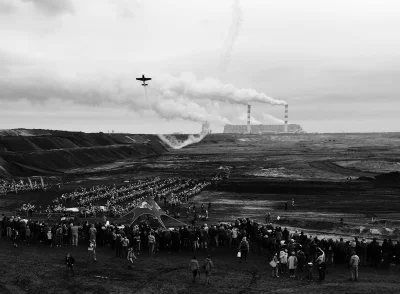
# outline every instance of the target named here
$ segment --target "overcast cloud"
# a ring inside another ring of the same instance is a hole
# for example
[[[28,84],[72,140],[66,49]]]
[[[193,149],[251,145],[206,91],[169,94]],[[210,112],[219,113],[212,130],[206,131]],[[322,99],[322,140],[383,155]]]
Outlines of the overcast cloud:
[[[400,39],[398,35],[400,2],[395,0],[380,1],[376,0],[329,1],[313,0],[296,1],[242,0],[237,8],[231,0],[214,1],[174,0],[0,0],[0,128],[52,128],[98,132],[112,130],[136,133],[181,132],[198,132],[201,128],[200,120],[208,119],[214,132],[222,131],[224,123],[245,123],[246,97],[233,95],[247,89],[260,96],[289,103],[289,123],[300,123],[305,130],[312,132],[369,131],[398,131],[400,102]],[[252,102],[252,120],[256,123],[280,123],[284,115],[284,106],[266,103]],[[136,78],[144,74],[153,78],[149,83],[147,97]],[[191,84],[175,83],[173,87],[166,82],[189,76]],[[239,16],[241,20],[235,32],[234,15]],[[229,59],[222,58],[225,51],[229,51]],[[234,43],[229,44],[229,36],[233,36]],[[225,71],[221,75],[221,62]]]

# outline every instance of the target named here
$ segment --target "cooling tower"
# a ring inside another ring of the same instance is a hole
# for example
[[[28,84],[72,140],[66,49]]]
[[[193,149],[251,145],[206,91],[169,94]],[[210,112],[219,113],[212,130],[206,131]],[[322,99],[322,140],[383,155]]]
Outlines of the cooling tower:
[[[250,118],[251,109],[251,105],[249,103],[248,105],[247,120],[247,133],[251,133]]]
[[[285,120],[284,125],[285,123],[284,128],[284,132],[287,133],[288,131],[288,104],[286,104],[285,107]]]

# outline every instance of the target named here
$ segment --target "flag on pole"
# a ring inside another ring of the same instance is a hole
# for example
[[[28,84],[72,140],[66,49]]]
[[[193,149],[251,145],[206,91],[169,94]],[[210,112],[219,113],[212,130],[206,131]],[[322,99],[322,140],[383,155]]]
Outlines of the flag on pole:
[[[45,188],[44,183],[44,181],[42,177],[40,177],[41,181],[42,188],[44,189]]]
[[[31,179],[28,177],[28,179],[30,186],[32,190],[34,189],[33,186]]]

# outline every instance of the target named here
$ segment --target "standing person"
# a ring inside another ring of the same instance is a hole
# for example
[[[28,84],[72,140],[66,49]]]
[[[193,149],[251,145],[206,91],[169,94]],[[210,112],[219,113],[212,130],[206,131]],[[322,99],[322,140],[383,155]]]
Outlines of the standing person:
[[[122,237],[119,231],[118,231],[116,235],[116,243],[115,241],[116,249],[116,257],[121,257],[122,245]]]
[[[293,198],[292,201],[292,207],[293,209],[295,204],[293,203],[295,203]]]
[[[204,271],[206,276],[206,286],[209,286],[210,284],[210,278],[211,272],[214,267],[214,265],[212,261],[211,262],[211,257],[209,254],[208,256],[205,260],[203,266]]]
[[[189,268],[192,272],[193,277],[192,282],[193,283],[195,283],[195,278],[196,280],[197,275],[199,272],[199,264],[196,258],[196,256],[194,256],[190,262],[189,264]]]
[[[271,260],[270,264],[272,268],[272,277],[275,278],[273,277],[279,278],[279,259],[277,253],[275,253],[272,260]]]
[[[94,240],[90,240],[88,250],[88,262],[90,262],[91,256],[92,255],[94,259],[95,263],[97,261],[96,256],[96,241]]]
[[[312,279],[313,281],[313,264],[311,261],[307,263],[307,280],[311,281]]]
[[[141,241],[140,234],[137,232],[135,235],[134,239],[136,243],[136,251],[139,256],[140,254],[141,247],[140,244],[141,246]]]
[[[28,246],[30,243],[31,235],[31,231],[29,227],[30,226],[27,226],[25,232],[25,239]],[[0,231],[0,238],[1,236],[1,229]]]
[[[358,281],[358,267],[360,262],[360,258],[358,256],[355,251],[352,251],[351,257],[350,260],[350,280],[353,281],[353,280]]]
[[[317,247],[317,250],[319,250],[320,254],[317,259],[316,261],[317,263],[319,276],[319,280],[322,281],[325,279],[325,271],[326,267],[325,260],[325,254],[323,250],[319,247]]]
[[[155,238],[152,233],[151,231],[148,236],[148,241],[149,251],[149,255],[151,255],[155,254],[154,252],[154,248]]]
[[[280,273],[282,274],[286,274],[287,272],[287,268],[288,256],[287,249],[281,249],[279,257],[280,259]]]
[[[77,225],[72,224],[71,228],[72,242],[72,246],[78,246],[78,233],[79,229]]]
[[[247,262],[247,254],[249,251],[249,243],[246,238],[247,237],[243,237],[241,243],[240,241],[239,250],[241,253],[241,254],[239,262],[240,262],[241,264],[243,257],[246,264]]]
[[[63,231],[61,226],[59,226],[56,231],[56,235],[57,241],[56,246],[58,247],[62,247],[63,239]]]
[[[211,210],[211,202],[209,202],[208,205],[208,214]]]
[[[129,240],[127,237],[128,236],[124,236],[126,237],[121,240],[122,249],[121,252],[123,258],[127,257],[128,252]]]
[[[267,224],[271,223],[271,216],[269,211],[266,215],[266,222]]]
[[[52,247],[53,239],[52,241],[53,237],[52,232],[50,229],[47,231],[47,238],[49,246],[50,247]]]
[[[297,257],[296,256],[294,251],[293,251],[288,259],[288,265],[289,269],[290,277],[295,277],[295,273],[298,261]]]
[[[97,230],[94,226],[94,224],[91,224],[91,226],[89,230],[89,240],[96,240]]]
[[[69,254],[71,253],[67,253],[65,258],[66,266],[66,274],[68,277],[68,272],[71,271],[74,277],[74,273],[73,266],[75,262],[75,259]]]
[[[128,250],[127,259],[130,262],[129,267],[130,268],[134,267],[133,266],[133,259],[137,259],[137,258],[134,253],[134,251],[132,247],[131,246]]]

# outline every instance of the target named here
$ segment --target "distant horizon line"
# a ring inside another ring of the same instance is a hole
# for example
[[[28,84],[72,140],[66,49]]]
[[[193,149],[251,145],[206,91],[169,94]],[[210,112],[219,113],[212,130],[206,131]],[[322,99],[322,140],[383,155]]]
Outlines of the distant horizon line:
[[[142,135],[161,135],[159,134],[168,135],[191,135],[201,133],[185,133],[181,132],[161,133],[138,133],[120,132],[116,132],[112,130],[106,132],[102,131],[96,132],[74,131],[58,129],[29,128],[14,128],[12,129],[0,129],[0,134],[0,136],[4,136],[1,132],[23,130],[27,131],[31,130],[42,131],[55,131],[75,133],[98,134],[119,134]],[[307,131],[301,132],[268,132],[260,133],[263,135],[298,135],[329,134],[393,134],[400,133],[400,129],[399,131],[363,131],[365,132],[357,131],[358,132],[352,131],[344,132],[305,132]],[[212,132],[211,135],[215,134],[234,135],[260,135],[261,134],[236,133]]]

